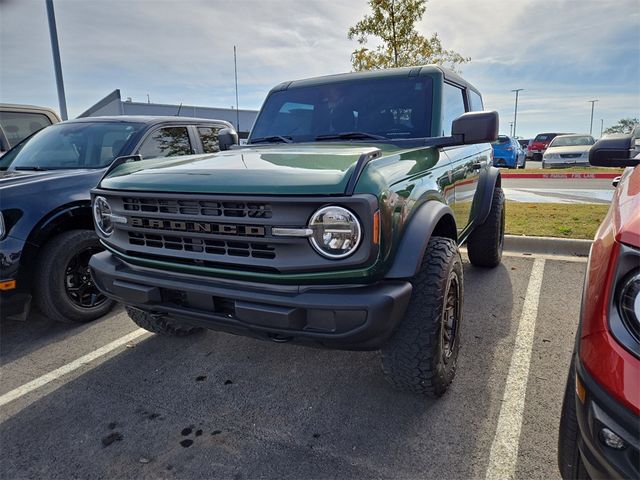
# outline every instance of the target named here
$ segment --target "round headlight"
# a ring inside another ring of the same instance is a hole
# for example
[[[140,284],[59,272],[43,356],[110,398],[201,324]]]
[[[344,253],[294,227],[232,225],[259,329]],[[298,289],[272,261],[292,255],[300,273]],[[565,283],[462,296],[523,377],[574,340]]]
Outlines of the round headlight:
[[[320,209],[314,213],[309,222],[309,227],[313,232],[310,238],[310,242],[316,251],[327,258],[336,259],[344,258],[355,252],[361,242],[362,234],[360,223],[354,214],[345,208],[334,206],[328,206]]]
[[[619,310],[622,318],[627,327],[639,342],[640,340],[640,272],[631,275],[625,282],[620,293],[619,304]]]
[[[105,236],[110,236],[113,232],[114,228],[112,220],[112,211],[110,205],[104,197],[99,196],[94,199],[93,212],[94,220],[98,230]]]

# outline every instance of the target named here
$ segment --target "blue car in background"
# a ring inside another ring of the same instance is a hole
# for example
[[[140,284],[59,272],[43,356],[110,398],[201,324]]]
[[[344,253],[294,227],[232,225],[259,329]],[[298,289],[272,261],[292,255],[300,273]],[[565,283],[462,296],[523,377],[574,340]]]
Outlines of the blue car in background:
[[[525,168],[526,162],[525,157],[525,153],[520,144],[517,140],[505,135],[500,135],[496,141],[492,142],[494,156],[493,163],[494,167],[519,168]]]

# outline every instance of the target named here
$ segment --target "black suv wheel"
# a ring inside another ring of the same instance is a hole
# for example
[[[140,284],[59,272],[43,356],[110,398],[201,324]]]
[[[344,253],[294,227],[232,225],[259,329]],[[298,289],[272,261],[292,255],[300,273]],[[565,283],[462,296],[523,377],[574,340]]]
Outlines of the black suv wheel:
[[[492,268],[498,266],[501,261],[503,249],[505,225],[505,204],[504,193],[500,187],[495,187],[493,195],[491,209],[484,223],[476,227],[471,234],[467,243],[468,254],[470,262],[475,266],[488,267]]]
[[[35,279],[34,299],[40,311],[45,315],[57,321],[66,323],[77,322],[87,322],[97,319],[111,310],[115,303],[102,294],[94,284],[89,271],[88,262],[92,255],[103,250],[96,235],[90,230],[71,230],[55,237],[46,244],[40,254]]]
[[[444,394],[455,375],[460,344],[460,330],[462,319],[463,293],[463,276],[462,263],[456,242],[447,238],[433,237],[429,242],[420,271],[412,280],[413,292],[405,317],[394,335],[381,351],[383,369],[387,379],[395,388],[423,394],[433,397],[439,397]]]

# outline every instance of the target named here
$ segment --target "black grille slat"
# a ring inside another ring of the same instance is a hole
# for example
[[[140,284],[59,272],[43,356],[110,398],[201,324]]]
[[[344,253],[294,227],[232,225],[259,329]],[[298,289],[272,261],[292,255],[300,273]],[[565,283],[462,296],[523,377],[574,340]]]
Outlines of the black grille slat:
[[[122,199],[123,205],[123,209],[127,212],[135,212],[166,213],[179,216],[184,215],[211,217],[250,218],[272,218],[272,209],[269,203],[217,201],[199,200],[161,199],[151,198],[125,197]]]
[[[144,246],[154,248],[176,251],[181,251],[240,257],[251,257],[263,259],[275,259],[275,246],[267,244],[259,244],[250,242],[211,240],[181,236],[171,235],[160,235],[137,232],[129,232],[129,244],[137,246]]]

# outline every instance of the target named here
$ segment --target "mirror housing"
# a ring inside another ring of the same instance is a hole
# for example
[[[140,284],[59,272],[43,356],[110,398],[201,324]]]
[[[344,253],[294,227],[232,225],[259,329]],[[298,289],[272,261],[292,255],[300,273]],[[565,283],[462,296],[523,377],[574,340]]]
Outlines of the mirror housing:
[[[492,142],[497,140],[499,132],[499,116],[497,111],[482,111],[478,112],[467,112],[452,121],[451,136],[430,138],[425,143],[426,146],[445,147],[467,145]]]
[[[104,178],[111,172],[120,165],[131,162],[142,161],[143,159],[140,154],[135,154],[133,155],[129,155],[117,157],[106,170],[102,177]]]
[[[462,136],[462,144],[466,145],[471,144],[490,142],[497,140],[499,132],[499,114],[495,111],[481,111],[479,112],[468,112],[461,115],[452,122],[452,127],[451,131],[453,137]]]
[[[219,131],[218,135],[218,139],[220,151],[228,150],[234,145],[238,145],[238,135],[236,131],[232,128],[224,128]]]
[[[589,152],[589,162],[592,166],[615,167],[626,167],[640,165],[640,150],[637,146],[636,140],[640,134],[640,127],[636,127],[632,134],[624,135],[617,135],[601,139],[592,146]]]

